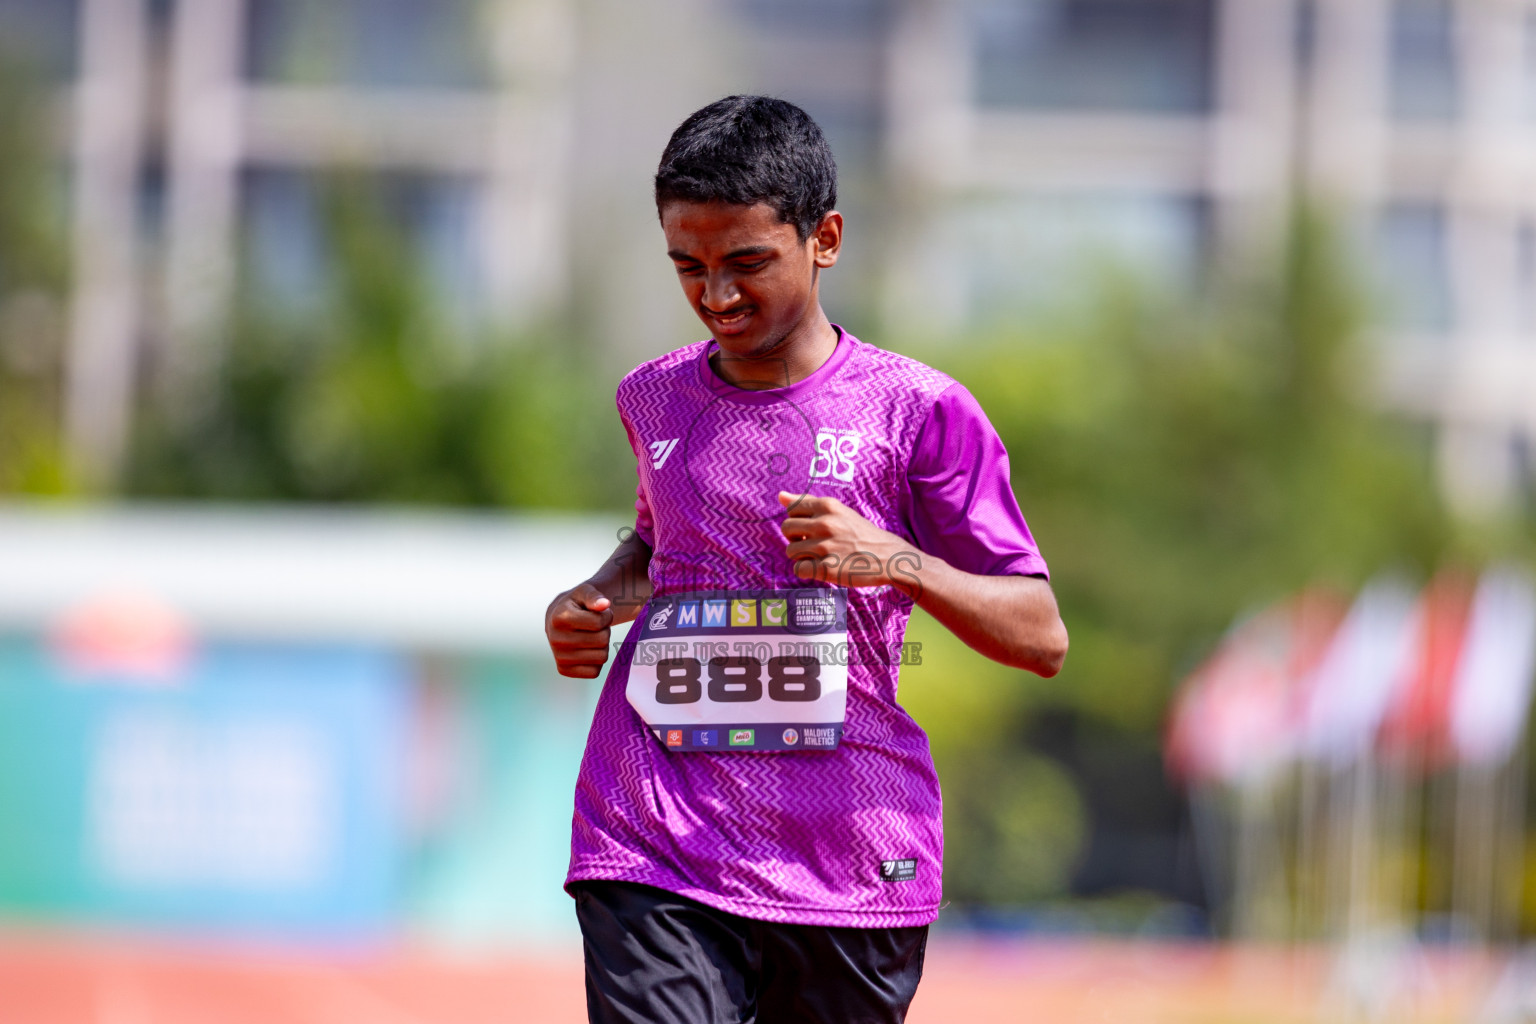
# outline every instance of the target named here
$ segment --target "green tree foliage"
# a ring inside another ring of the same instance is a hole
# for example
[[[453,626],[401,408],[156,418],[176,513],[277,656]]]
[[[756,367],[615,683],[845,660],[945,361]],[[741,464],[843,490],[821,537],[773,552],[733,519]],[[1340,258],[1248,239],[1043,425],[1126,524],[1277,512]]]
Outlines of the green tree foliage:
[[[1059,896],[1069,881],[1085,837],[1086,825],[1082,799],[1071,775],[1053,761],[1022,749],[977,747],[946,759],[943,769],[945,804],[945,898],[962,905],[1013,905],[1031,903]]]
[[[61,448],[61,376],[64,327],[65,265],[61,206],[44,140],[43,106],[28,81],[12,65],[0,63],[0,493],[58,493],[66,484]]]
[[[350,178],[333,182],[325,206],[330,271],[316,310],[277,310],[255,281],[247,279],[211,398],[194,417],[151,404],[144,413],[130,476],[130,491],[149,496],[260,500],[380,502],[563,509],[622,507],[633,479],[632,457],[611,412],[611,382],[593,380],[552,329],[514,339],[455,328],[440,306],[417,255],[366,180]]]
[[[903,700],[930,732],[946,788],[952,849],[983,851],[949,862],[950,892],[983,895],[1014,859],[1031,857],[1027,842],[1004,849],[995,844],[1024,812],[994,795],[1007,784],[974,771],[975,749],[992,750],[1000,766],[1027,753],[1020,738],[1036,708],[1066,708],[1131,743],[1150,748],[1158,738],[1172,687],[1238,614],[1320,580],[1349,590],[1385,567],[1426,574],[1452,544],[1452,529],[1437,497],[1424,435],[1374,410],[1364,398],[1363,354],[1355,344],[1363,310],[1322,218],[1304,209],[1296,214],[1280,267],[1197,308],[1164,304],[1112,281],[1096,291],[1091,311],[1063,318],[1054,330],[917,353],[970,386],[1009,447],[1014,488],[1046,556],[1072,642],[1065,669],[1050,682],[997,666],[964,649],[924,616],[915,619],[911,635],[924,643],[923,664],[904,670]],[[1069,790],[1058,789],[1063,809],[1073,806]]]

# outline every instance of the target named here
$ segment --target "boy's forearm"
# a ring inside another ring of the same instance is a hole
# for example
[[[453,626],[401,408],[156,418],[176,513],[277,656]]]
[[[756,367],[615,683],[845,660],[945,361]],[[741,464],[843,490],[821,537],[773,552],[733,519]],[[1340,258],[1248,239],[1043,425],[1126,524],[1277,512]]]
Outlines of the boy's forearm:
[[[994,660],[1048,677],[1059,671],[1067,650],[1067,635],[1048,582],[1034,577],[976,575],[957,569],[941,559],[915,550],[908,539],[880,528],[836,498],[780,492],[779,499],[788,512],[780,529],[787,541],[785,555],[795,563],[795,575],[803,579],[818,579],[850,587],[890,585],[900,588],[972,648]]]
[[[628,538],[619,544],[610,557],[587,581],[611,601],[615,624],[632,621],[653,591],[647,572],[653,549],[635,533],[631,532]]]
[[[1049,584],[1043,579],[1019,576],[987,576],[965,573],[932,556],[922,555],[920,566],[913,574],[921,584],[916,603],[935,617],[966,644],[991,659],[1049,677],[1060,671],[1067,650],[1068,638]]]

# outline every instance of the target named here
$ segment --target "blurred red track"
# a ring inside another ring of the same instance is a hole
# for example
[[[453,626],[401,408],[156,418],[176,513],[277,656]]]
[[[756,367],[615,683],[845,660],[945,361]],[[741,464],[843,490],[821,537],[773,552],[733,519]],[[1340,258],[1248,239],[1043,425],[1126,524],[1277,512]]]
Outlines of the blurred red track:
[[[0,938],[0,1024],[567,1024],[585,1021],[579,954],[463,959],[413,952],[264,951],[256,949],[13,933]],[[913,1024],[1134,1021],[1138,1024],[1218,1024],[1229,1021],[1263,1024],[1315,1021],[1329,971],[1325,954],[1191,944],[1078,941],[991,942],[939,936],[931,946],[923,983],[909,1019]],[[1493,961],[1478,956],[1442,954],[1420,959],[1418,971],[1434,975],[1394,1019],[1422,1021],[1450,1020],[1464,1015],[1492,978]]]
[[[525,1022],[529,1024],[569,1024],[585,1020],[580,958],[464,960],[395,952],[383,953],[264,951],[242,948],[193,949],[186,946],[11,936],[0,941],[0,1024],[450,1024]]]

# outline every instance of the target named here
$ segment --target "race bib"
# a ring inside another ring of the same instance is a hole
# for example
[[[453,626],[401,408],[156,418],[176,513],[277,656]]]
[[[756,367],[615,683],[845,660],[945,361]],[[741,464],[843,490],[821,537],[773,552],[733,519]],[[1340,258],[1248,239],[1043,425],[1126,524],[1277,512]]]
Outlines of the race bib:
[[[638,633],[626,681],[626,698],[661,742],[673,751],[710,752],[829,750],[837,748],[843,732],[847,691],[847,593],[839,588],[776,591],[707,592],[652,598],[636,622]]]

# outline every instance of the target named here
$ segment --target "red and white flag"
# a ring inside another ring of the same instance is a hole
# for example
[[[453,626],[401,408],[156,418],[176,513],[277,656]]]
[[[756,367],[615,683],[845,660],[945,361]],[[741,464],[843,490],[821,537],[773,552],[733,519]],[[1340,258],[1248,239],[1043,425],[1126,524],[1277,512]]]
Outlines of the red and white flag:
[[[1506,758],[1523,734],[1531,696],[1533,670],[1536,666],[1536,593],[1528,576],[1511,568],[1494,568],[1483,574],[1473,599],[1450,711],[1450,733],[1456,755],[1466,763],[1495,764]]]
[[[1377,741],[1382,754],[1399,765],[1421,771],[1432,771],[1444,765],[1452,755],[1451,732],[1451,710],[1471,612],[1475,579],[1462,571],[1442,570],[1421,594],[1416,612],[1417,629],[1403,679],[1395,689],[1393,698],[1386,711]]]
[[[1182,780],[1234,782],[1263,775],[1288,761],[1296,749],[1297,731],[1305,701],[1301,683],[1308,678],[1343,616],[1344,603],[1328,591],[1312,590],[1239,621],[1231,628],[1211,656],[1184,683],[1175,702],[1165,746],[1169,770]]]
[[[1337,764],[1353,761],[1369,751],[1395,694],[1405,683],[1418,632],[1420,615],[1412,592],[1398,581],[1387,579],[1370,582],[1359,595],[1309,680],[1307,705],[1302,724],[1301,746],[1303,755]]]

